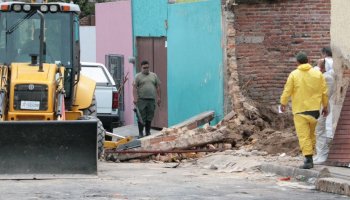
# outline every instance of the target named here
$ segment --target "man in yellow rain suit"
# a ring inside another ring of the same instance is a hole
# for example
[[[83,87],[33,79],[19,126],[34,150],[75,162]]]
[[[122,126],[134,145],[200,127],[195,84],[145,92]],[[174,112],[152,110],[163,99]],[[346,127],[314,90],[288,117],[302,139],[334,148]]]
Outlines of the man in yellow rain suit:
[[[322,103],[322,115],[327,117],[328,111],[328,100],[326,80],[320,71],[315,69],[308,63],[308,59],[306,53],[301,52],[296,55],[296,57],[298,68],[291,72],[286,83],[280,100],[281,106],[281,111],[285,112],[290,96],[292,100],[292,110],[294,117],[294,123],[302,153],[305,158],[304,163],[300,168],[307,169],[313,168],[313,155],[316,141],[315,136],[315,129],[320,112],[319,111]]]

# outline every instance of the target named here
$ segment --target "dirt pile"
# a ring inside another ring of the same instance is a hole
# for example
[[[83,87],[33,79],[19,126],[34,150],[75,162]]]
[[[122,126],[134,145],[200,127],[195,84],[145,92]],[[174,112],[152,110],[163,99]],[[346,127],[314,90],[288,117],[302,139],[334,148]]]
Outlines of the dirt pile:
[[[235,148],[240,148],[244,146],[249,149],[256,150],[265,151],[272,155],[284,153],[293,156],[299,155],[300,152],[298,142],[293,125],[293,122],[290,114],[285,113],[281,114],[275,109],[262,105],[256,107],[244,102],[243,106],[244,108],[243,114],[231,114],[229,119],[225,118],[223,123],[227,126],[230,133],[227,142],[232,142]]]

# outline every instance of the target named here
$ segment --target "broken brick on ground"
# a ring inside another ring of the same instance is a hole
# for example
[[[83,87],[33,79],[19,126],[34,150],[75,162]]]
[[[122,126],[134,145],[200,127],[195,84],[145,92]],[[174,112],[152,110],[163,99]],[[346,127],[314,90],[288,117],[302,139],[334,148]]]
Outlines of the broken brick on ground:
[[[242,114],[238,114],[233,111],[227,115],[221,122],[214,126],[210,126],[209,124],[189,130],[188,123],[192,129],[194,124],[200,125],[200,123],[189,122],[173,128],[165,128],[155,135],[148,136],[141,139],[141,147],[133,150],[140,151],[146,151],[155,150],[164,151],[164,153],[129,153],[110,153],[106,156],[107,160],[122,161],[126,161],[134,159],[154,159],[158,161],[169,162],[185,160],[189,158],[194,159],[210,154],[210,152],[200,152],[208,149],[229,150],[231,149],[236,150],[242,148],[250,150],[256,150],[266,152],[272,155],[278,155],[284,153],[293,156],[299,155],[299,151],[298,141],[293,129],[288,127],[292,123],[288,122],[288,116],[284,114],[277,116],[277,112],[272,110],[266,110],[262,112],[254,106],[246,103],[241,106],[244,108]],[[165,153],[175,149],[184,149],[191,150],[194,152],[180,153]],[[196,120],[199,121],[211,115],[202,115]],[[276,119],[276,117],[281,121],[279,122],[270,119]]]

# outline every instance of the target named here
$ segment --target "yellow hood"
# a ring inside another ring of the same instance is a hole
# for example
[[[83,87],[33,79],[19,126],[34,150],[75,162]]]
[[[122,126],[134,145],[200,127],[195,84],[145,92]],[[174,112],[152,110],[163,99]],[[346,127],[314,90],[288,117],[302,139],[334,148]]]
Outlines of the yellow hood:
[[[302,64],[298,66],[297,69],[304,71],[307,71],[311,69],[313,67],[309,64]]]
[[[322,104],[323,107],[327,107],[328,103],[327,87],[325,79],[321,72],[312,68],[311,64],[302,64],[297,67],[297,69],[291,72],[285,85],[284,90],[282,94],[280,102],[282,105],[286,105],[291,97],[292,101],[292,110],[294,114],[306,111],[311,111],[320,110]]]

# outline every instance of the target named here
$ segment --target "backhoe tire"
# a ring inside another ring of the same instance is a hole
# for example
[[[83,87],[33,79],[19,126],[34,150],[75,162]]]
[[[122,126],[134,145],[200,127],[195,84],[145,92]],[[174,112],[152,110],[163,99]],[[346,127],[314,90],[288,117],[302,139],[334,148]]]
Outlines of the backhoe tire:
[[[94,116],[87,116],[85,115],[81,117],[80,116],[79,120],[97,120],[97,139],[98,155],[98,159],[102,159],[102,158],[104,154],[104,145],[106,132],[101,121],[96,117]]]
[[[106,132],[101,121],[97,117],[97,103],[96,98],[94,93],[92,100],[91,105],[87,108],[83,110],[83,117],[91,119],[95,119],[98,121],[97,136],[98,154],[98,158],[101,159],[104,154],[104,145]]]
[[[87,108],[83,110],[83,115],[86,116],[95,116],[96,118],[97,114],[97,104],[96,99],[94,94],[92,100],[92,101],[90,106]]]

